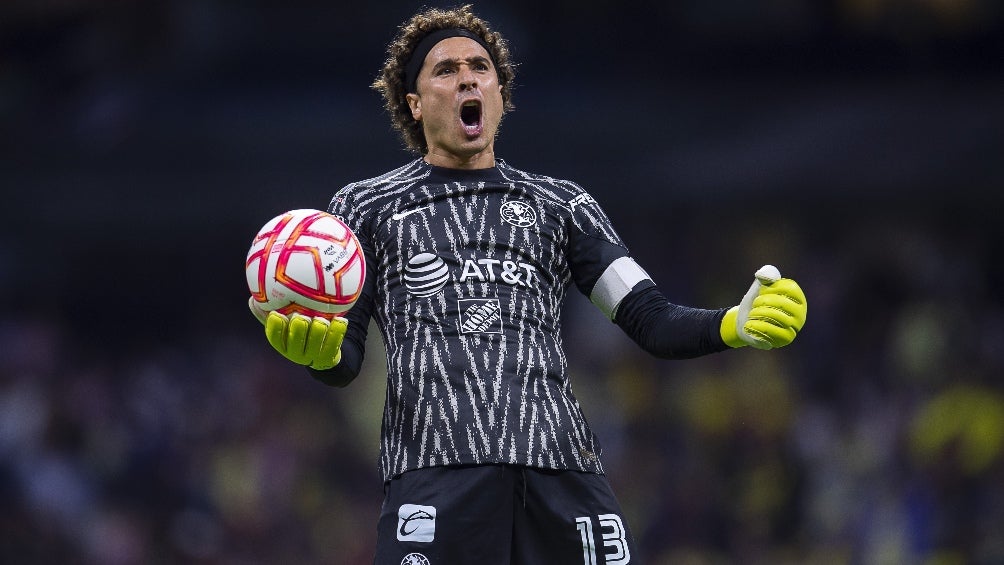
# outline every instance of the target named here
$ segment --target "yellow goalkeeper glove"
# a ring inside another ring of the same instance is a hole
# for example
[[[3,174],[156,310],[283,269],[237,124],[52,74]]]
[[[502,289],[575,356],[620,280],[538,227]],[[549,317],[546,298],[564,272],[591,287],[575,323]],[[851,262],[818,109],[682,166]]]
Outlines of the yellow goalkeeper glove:
[[[758,349],[770,349],[782,347],[791,343],[805,324],[807,312],[807,302],[803,291],[795,281],[781,278],[779,271],[771,265],[764,265],[756,274],[754,282],[739,305],[728,310],[720,326],[720,333],[725,343],[733,348],[751,345]]]
[[[337,365],[341,358],[341,345],[346,332],[348,323],[346,319],[336,316],[330,321],[320,317],[310,318],[301,314],[284,315],[274,311],[265,313],[254,302],[249,300],[249,306],[256,317],[265,324],[266,339],[278,352],[291,361],[319,370],[329,369]]]

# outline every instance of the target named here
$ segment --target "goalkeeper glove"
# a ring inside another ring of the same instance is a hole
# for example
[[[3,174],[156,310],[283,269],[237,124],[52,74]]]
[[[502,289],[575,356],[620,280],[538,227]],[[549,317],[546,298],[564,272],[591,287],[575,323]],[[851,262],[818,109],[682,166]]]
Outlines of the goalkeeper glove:
[[[807,312],[807,302],[803,291],[795,281],[781,278],[779,271],[774,266],[766,265],[756,272],[755,280],[740,304],[728,310],[720,326],[721,337],[727,345],[734,348],[750,345],[758,349],[770,349],[782,347],[791,343],[805,324]]]
[[[266,337],[269,343],[282,355],[295,363],[319,370],[329,369],[337,365],[341,358],[341,344],[344,338],[348,324],[346,319],[336,316],[330,321],[320,317],[309,317],[295,313],[289,316],[273,311],[266,314],[251,300],[249,304],[253,314],[264,323]]]

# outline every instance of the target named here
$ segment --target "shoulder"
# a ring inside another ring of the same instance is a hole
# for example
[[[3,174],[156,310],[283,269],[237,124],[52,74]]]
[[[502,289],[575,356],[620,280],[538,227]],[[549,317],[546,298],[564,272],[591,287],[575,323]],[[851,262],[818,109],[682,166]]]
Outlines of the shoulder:
[[[377,176],[352,183],[348,186],[366,187],[371,186],[377,186],[407,182],[420,180],[428,176],[430,171],[430,167],[422,158],[417,158],[397,168]]]
[[[528,191],[540,198],[558,206],[571,210],[582,203],[596,203],[586,190],[576,182],[547,175],[524,171],[511,166],[501,160],[498,167],[507,180],[524,185]]]
[[[359,205],[392,195],[397,192],[405,192],[415,184],[428,177],[431,168],[420,158],[395,169],[374,177],[349,183],[337,191],[332,199],[331,203],[351,201]]]

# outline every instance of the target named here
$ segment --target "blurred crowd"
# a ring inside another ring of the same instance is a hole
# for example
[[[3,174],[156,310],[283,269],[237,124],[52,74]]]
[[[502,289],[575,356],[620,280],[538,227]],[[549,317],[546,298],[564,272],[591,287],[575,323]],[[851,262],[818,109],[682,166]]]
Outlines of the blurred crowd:
[[[756,233],[742,246],[690,226],[705,248],[651,269],[681,301],[709,306],[736,302],[748,278],[732,276],[769,254],[805,288],[810,301],[808,324],[792,347],[772,352],[730,351],[693,361],[654,361],[629,342],[580,295],[569,296],[565,332],[575,389],[604,446],[604,462],[648,564],[770,563],[989,564],[1004,562],[1004,365],[1004,318],[999,271],[1000,243],[979,229],[866,218],[817,242],[810,227],[790,225],[778,233]],[[252,316],[229,327],[192,327],[182,339],[151,341],[125,349],[95,347],[101,336],[79,336],[57,313],[2,318],[0,335],[0,561],[7,563],[89,563],[107,565],[142,563],[370,563],[382,491],[375,464],[383,389],[380,341],[371,344],[364,374],[347,389],[327,388],[271,351]],[[662,252],[640,244],[636,256]],[[244,307],[234,295],[230,307]]]

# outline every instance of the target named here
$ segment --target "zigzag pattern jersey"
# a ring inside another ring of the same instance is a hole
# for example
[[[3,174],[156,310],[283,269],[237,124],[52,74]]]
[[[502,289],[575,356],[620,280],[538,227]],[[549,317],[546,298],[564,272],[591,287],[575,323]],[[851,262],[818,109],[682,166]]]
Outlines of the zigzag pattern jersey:
[[[380,467],[385,480],[412,469],[441,465],[501,463],[602,473],[598,444],[572,392],[560,332],[560,307],[572,281],[588,296],[597,280],[612,263],[628,253],[599,205],[575,183],[520,171],[499,160],[495,168],[469,171],[437,168],[419,159],[381,176],[348,185],[336,193],[328,210],[350,225],[364,249],[368,269],[364,294],[349,313],[349,338],[363,344],[370,317],[374,317],[386,345],[388,384],[382,427]]]

